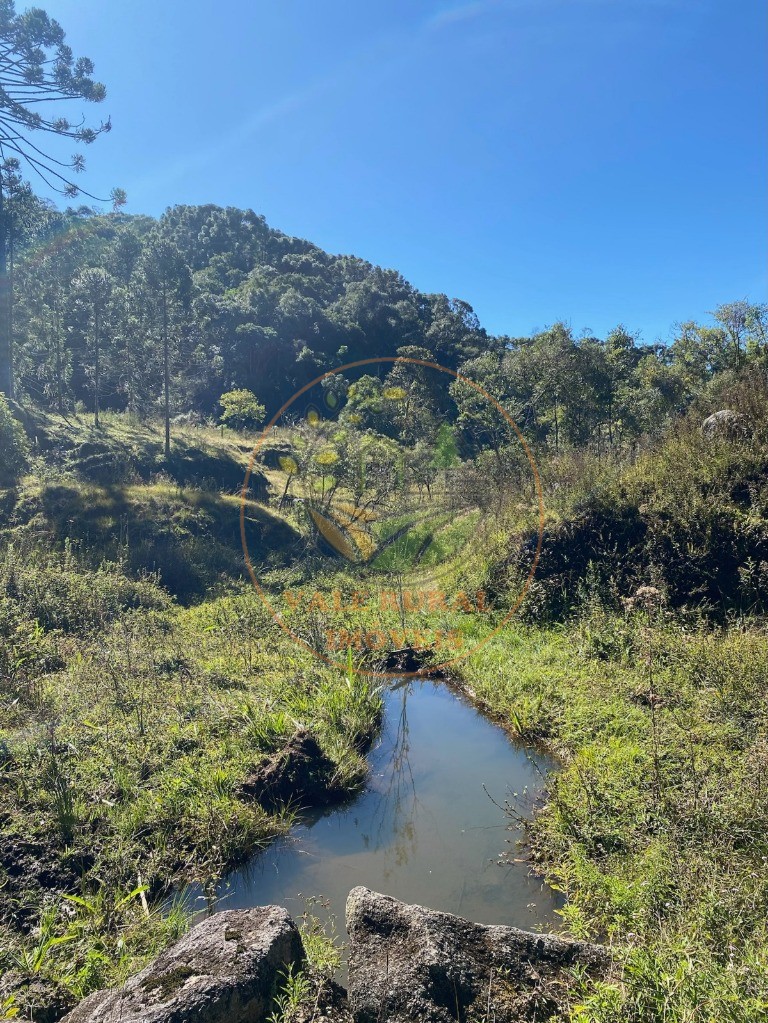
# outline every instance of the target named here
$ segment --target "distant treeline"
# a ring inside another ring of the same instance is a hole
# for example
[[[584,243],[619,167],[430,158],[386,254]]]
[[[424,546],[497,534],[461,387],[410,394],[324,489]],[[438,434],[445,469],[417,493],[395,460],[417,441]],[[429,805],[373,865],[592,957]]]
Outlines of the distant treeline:
[[[119,213],[97,214],[87,208],[60,212],[25,190],[6,204],[14,241],[12,329],[17,395],[59,411],[129,410],[148,416],[194,411],[216,417],[221,394],[236,389],[248,389],[272,412],[296,390],[325,371],[355,360],[403,353],[432,360],[473,378],[499,398],[534,439],[549,446],[624,446],[684,411],[716,375],[737,371],[746,360],[760,359],[768,344],[768,307],[738,301],[716,308],[712,327],[690,322],[680,324],[670,345],[640,343],[631,331],[620,324],[604,338],[577,336],[563,323],[526,338],[488,335],[467,302],[417,291],[401,275],[352,256],[332,256],[309,242],[277,232],[253,211],[209,205],[172,207],[159,220]]]

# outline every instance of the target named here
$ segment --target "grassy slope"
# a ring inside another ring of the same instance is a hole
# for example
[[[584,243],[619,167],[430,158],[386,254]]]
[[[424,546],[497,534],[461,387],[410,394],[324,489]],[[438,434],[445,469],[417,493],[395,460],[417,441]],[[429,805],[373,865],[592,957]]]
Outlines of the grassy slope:
[[[567,491],[549,494],[550,528],[537,584],[520,621],[462,667],[463,679],[487,708],[521,737],[545,744],[561,758],[563,769],[551,782],[549,802],[531,825],[534,853],[551,881],[568,893],[567,924],[574,933],[611,942],[622,969],[612,983],[582,988],[568,1018],[583,1023],[756,1021],[768,1018],[768,699],[768,632],[764,615],[768,600],[768,444],[759,435],[750,443],[705,442],[693,424],[681,423],[671,437],[627,467],[598,467],[576,459],[556,474],[571,481]],[[553,605],[571,609],[557,624],[536,624],[536,614]],[[626,521],[639,523],[635,544],[627,544]]]
[[[334,785],[352,791],[366,774],[360,748],[375,726],[381,702],[367,681],[324,669],[282,635],[250,587],[198,601],[210,584],[242,574],[237,490],[251,445],[244,439],[188,429],[174,447],[174,459],[163,465],[160,432],[110,417],[94,439],[93,430],[50,417],[37,423],[35,471],[2,496],[3,531],[0,555],[0,827],[3,835],[0,886],[4,891],[0,928],[0,968],[8,984],[23,977],[60,982],[77,996],[121,978],[151,956],[183,922],[178,912],[163,918],[151,906],[171,882],[194,878],[205,882],[288,827],[291,807],[269,812],[237,794],[240,785],[263,757],[278,751],[297,728],[310,727],[335,765]],[[250,554],[257,564],[289,559],[297,536],[289,523],[252,501],[248,507]],[[187,602],[178,604],[161,581]]]
[[[38,454],[12,501],[6,498],[7,520],[20,540],[45,534],[57,542],[66,539],[76,544],[94,568],[104,559],[121,562],[129,573],[156,572],[162,585],[186,603],[201,598],[218,579],[244,577],[239,518],[240,494],[253,441],[236,434],[203,427],[175,428],[171,459],[164,460],[161,429],[136,425],[128,417],[107,415],[99,432],[88,422],[38,414],[26,424]],[[289,524],[256,501],[266,495],[267,480],[257,471],[252,474],[246,515],[249,549],[253,562],[287,560],[298,536]]]

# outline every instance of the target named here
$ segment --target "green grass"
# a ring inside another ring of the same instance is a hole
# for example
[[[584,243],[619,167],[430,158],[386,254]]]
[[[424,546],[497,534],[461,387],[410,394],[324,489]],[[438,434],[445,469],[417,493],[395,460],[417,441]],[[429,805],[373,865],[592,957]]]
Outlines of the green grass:
[[[198,599],[221,578],[237,579],[245,576],[240,524],[240,497],[217,492],[179,486],[166,479],[147,484],[95,484],[76,481],[27,486],[16,513],[27,522],[25,533],[44,531],[56,538],[74,540],[95,564],[104,559],[123,562],[128,573],[153,572],[170,592],[185,601]],[[246,530],[252,562],[288,560],[298,534],[284,519],[252,501],[246,505]]]
[[[239,495],[228,492],[223,475],[207,483],[174,479],[167,468],[154,473],[160,438],[156,430],[135,427],[123,417],[107,417],[97,439],[88,424],[72,427],[47,416],[45,440],[38,439],[35,470],[4,495],[5,524],[0,551],[0,664],[5,682],[0,710],[0,816],[5,843],[45,860],[58,878],[48,892],[31,877],[0,877],[9,894],[0,943],[0,969],[65,985],[77,997],[134,972],[184,925],[181,909],[169,916],[158,911],[169,886],[196,880],[204,885],[291,826],[293,805],[269,812],[239,796],[239,787],[260,760],[280,749],[297,728],[310,728],[335,766],[334,789],[353,792],[365,779],[364,751],[377,725],[381,704],[375,685],[353,668],[372,663],[359,652],[339,652],[341,669],[325,667],[283,633],[250,586],[237,587],[243,569],[239,530]],[[260,575],[278,595],[297,574],[311,586],[338,583],[327,558],[304,554],[299,531],[306,527],[251,500],[246,515],[250,553]],[[91,443],[129,449],[142,467],[112,475],[93,469]],[[238,443],[211,432],[195,431],[195,444],[209,444],[220,461],[238,457]],[[306,937],[320,973],[335,954],[311,926]],[[317,616],[296,612],[298,633],[313,641]],[[449,614],[431,614],[428,621],[446,624]],[[25,920],[26,932],[10,923]]]
[[[14,595],[0,599],[0,666],[4,679],[0,709],[0,813],[4,847],[29,849],[62,879],[51,891],[39,886],[34,876],[11,877],[12,859],[0,867],[0,885],[4,890],[4,923],[0,928],[0,968],[61,983],[78,997],[135,971],[179,929],[184,914],[161,914],[158,908],[170,885],[196,880],[207,886],[235,863],[288,830],[295,807],[283,806],[270,813],[239,795],[239,787],[260,761],[280,748],[297,729],[310,728],[335,766],[332,787],[352,793],[365,779],[366,766],[360,750],[376,728],[381,705],[377,691],[365,677],[326,670],[284,636],[251,589],[186,608],[175,605],[151,577],[132,583],[115,564],[88,569],[71,546],[34,559],[8,547],[0,566],[0,591]],[[12,925],[27,920],[28,933]]]
[[[423,511],[416,510],[406,517],[390,519],[381,527],[378,539],[382,552],[372,560],[373,567],[382,572],[407,574],[414,572],[421,576],[431,570],[442,569],[462,556],[478,524],[479,513],[475,512],[458,516],[451,512],[429,513],[428,505]],[[407,531],[391,544],[387,545],[388,539],[407,527]]]
[[[768,713],[763,682],[768,674],[768,634],[757,625],[714,632],[685,623],[661,611],[615,615],[595,606],[569,627],[523,628],[494,640],[462,669],[465,680],[481,703],[524,739],[540,742],[559,756],[563,768],[550,780],[548,802],[531,824],[533,855],[552,883],[568,896],[564,920],[574,935],[610,942],[622,971],[615,981],[598,985],[583,983],[570,1019],[586,1023],[762,1021],[768,1011],[768,801],[768,753],[765,742]]]
[[[126,413],[103,413],[100,427],[96,429],[90,416],[63,416],[34,409],[24,409],[24,424],[34,452],[42,454],[45,473],[76,474],[79,478],[102,482],[148,481],[157,473],[165,474],[180,484],[212,487],[233,492],[241,488],[253,444],[252,438],[224,428],[207,425],[195,426],[172,426],[171,456],[167,460],[164,453],[164,429],[161,423],[141,420]]]
[[[78,996],[137,969],[185,926],[183,908],[161,914],[157,907],[169,884],[210,880],[290,826],[292,806],[270,814],[237,793],[258,760],[277,751],[298,727],[310,728],[335,766],[334,784],[352,792],[366,775],[362,751],[381,713],[377,690],[366,674],[389,648],[425,636],[459,634],[463,648],[438,639],[431,659],[447,659],[487,638],[515,599],[535,547],[537,508],[527,500],[513,501],[465,561],[450,556],[466,539],[473,519],[438,520],[438,531],[421,522],[403,541],[408,556],[451,563],[436,585],[447,592],[486,590],[496,603],[491,613],[466,614],[449,607],[403,612],[377,595],[409,589],[407,574],[385,586],[376,578],[372,606],[349,609],[354,592],[367,589],[362,574],[312,546],[308,521],[293,510],[265,506],[260,482],[247,511],[249,545],[259,576],[294,635],[338,665],[329,668],[285,635],[242,577],[238,489],[251,441],[207,428],[177,430],[172,460],[163,459],[161,431],[109,414],[98,435],[88,423],[32,416],[31,473],[0,495],[0,825],[7,848],[26,846],[60,879],[46,896],[32,876],[0,877],[0,969],[61,983]],[[451,671],[508,731],[555,754],[561,765],[530,828],[531,852],[538,868],[568,896],[563,921],[572,934],[609,942],[617,961],[616,975],[598,984],[575,976],[563,1002],[562,1023],[756,1023],[768,1017],[768,702],[766,437],[743,444],[703,441],[693,417],[629,460],[569,452],[541,457],[546,527],[540,569],[514,622]],[[304,939],[321,974],[336,955],[309,917]],[[328,633],[361,634],[360,649],[331,649]],[[267,477],[275,494],[282,492],[285,476],[272,467]],[[288,1002],[315,997],[296,981]],[[374,632],[385,635],[385,649],[367,643]],[[13,1012],[0,983],[0,1012]],[[345,610],[334,609],[332,592],[343,595]],[[318,591],[331,606],[311,605]]]
[[[29,473],[11,490],[0,491],[2,516],[18,546],[42,535],[55,542],[76,544],[94,568],[104,561],[118,563],[133,579],[150,572],[175,596],[187,602],[200,599],[218,581],[246,577],[240,530],[240,495],[252,442],[241,435],[208,427],[175,428],[170,459],[163,457],[163,433],[158,425],[137,425],[129,416],[107,414],[99,431],[85,421],[35,413],[27,424],[36,454]],[[251,498],[246,505],[246,533],[252,563],[278,565],[294,558],[299,535],[287,519],[254,500],[266,494],[266,481],[257,470],[251,477]]]

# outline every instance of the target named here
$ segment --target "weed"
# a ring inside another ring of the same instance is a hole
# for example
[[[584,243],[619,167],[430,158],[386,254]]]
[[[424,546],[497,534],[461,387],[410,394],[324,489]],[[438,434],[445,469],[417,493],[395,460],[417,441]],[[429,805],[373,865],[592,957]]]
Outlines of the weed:
[[[325,923],[311,911],[319,904],[327,913],[329,903],[320,897],[311,897],[306,900],[305,908],[300,920],[300,927],[303,945],[309,963],[314,973],[321,981],[331,979],[341,966],[342,954],[344,946],[339,936],[335,917],[330,915]]]
[[[40,973],[53,949],[60,945],[73,940],[73,936],[68,934],[56,936],[53,932],[53,921],[49,910],[41,919],[36,943],[30,947],[25,947],[19,950],[14,958],[16,967],[25,974],[34,975]]]
[[[16,1004],[16,1000],[14,996],[9,996],[0,1003],[0,1020],[6,1021],[9,1020],[17,1019],[20,1011]]]
[[[276,1007],[268,1018],[268,1023],[293,1023],[298,1017],[298,1012],[309,1003],[314,993],[314,986],[307,974],[300,970],[295,970],[292,963],[281,975],[282,979],[281,989],[275,1000]]]

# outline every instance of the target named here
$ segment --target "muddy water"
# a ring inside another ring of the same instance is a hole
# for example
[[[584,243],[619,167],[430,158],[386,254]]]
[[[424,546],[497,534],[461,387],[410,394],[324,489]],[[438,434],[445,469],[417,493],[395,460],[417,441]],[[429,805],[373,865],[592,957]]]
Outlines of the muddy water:
[[[403,900],[462,915],[477,922],[507,924],[534,930],[557,928],[557,896],[533,876],[523,862],[499,866],[500,854],[520,855],[515,846],[522,833],[508,830],[509,822],[499,805],[507,800],[526,813],[542,787],[542,775],[554,766],[544,758],[510,742],[504,733],[444,686],[427,681],[396,685],[386,693],[383,731],[369,758],[371,769],[367,788],[356,800],[341,808],[306,814],[287,839],[254,856],[250,862],[219,885],[217,910],[275,903],[284,906],[298,919],[309,897],[322,898],[326,908],[311,910],[320,917],[334,916],[343,935],[345,901],[350,888],[360,884]]]

